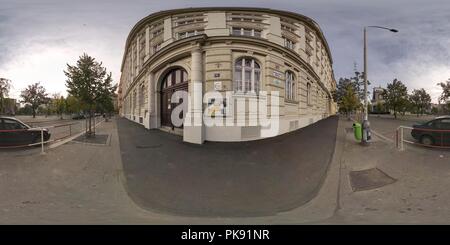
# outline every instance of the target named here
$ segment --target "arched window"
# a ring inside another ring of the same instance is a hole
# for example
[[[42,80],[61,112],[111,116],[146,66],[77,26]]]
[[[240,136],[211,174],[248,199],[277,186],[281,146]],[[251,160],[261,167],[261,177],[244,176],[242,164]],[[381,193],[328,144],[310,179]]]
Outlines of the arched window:
[[[295,85],[296,85],[295,81],[295,77],[293,73],[294,72],[288,71],[285,74],[285,98],[288,100],[295,100],[296,94],[296,89]]]
[[[254,92],[258,93],[260,88],[260,80],[261,74],[260,65],[252,58],[245,57],[239,59],[235,62],[234,71],[234,92]]]
[[[162,83],[162,89],[166,89],[167,88],[172,87],[181,83],[185,83],[188,81],[188,77],[187,73],[184,69],[180,68],[179,68],[171,70],[169,73],[168,72],[165,76]]]
[[[311,85],[308,81],[307,86],[307,104],[310,105],[311,105]]]

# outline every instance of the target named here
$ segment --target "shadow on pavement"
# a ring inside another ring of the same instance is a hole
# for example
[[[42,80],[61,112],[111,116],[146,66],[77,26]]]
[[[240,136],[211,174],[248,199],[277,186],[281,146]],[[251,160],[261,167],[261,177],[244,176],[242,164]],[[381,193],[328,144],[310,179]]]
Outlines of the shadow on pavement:
[[[121,155],[127,190],[132,199],[145,209],[189,216],[221,216],[225,217],[266,216],[293,209],[302,205],[314,198],[321,186],[332,158],[335,146],[338,117],[330,117],[307,127],[277,137],[256,141],[227,143],[207,142],[201,146],[182,142],[182,137],[166,133],[159,130],[148,130],[137,124],[125,119],[118,119],[117,123],[120,141]]]

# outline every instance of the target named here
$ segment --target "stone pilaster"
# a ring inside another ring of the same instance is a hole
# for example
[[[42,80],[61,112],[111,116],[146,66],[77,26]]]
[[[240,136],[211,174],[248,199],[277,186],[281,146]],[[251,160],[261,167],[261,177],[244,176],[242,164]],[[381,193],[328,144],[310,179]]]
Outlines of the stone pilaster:
[[[158,128],[157,106],[157,92],[155,89],[155,87],[157,83],[154,79],[154,75],[153,73],[149,73],[148,78],[148,98],[149,118],[149,124],[148,128],[152,129],[153,128]]]
[[[196,45],[191,52],[191,79],[189,89],[189,94],[188,111],[186,115],[184,127],[183,140],[190,143],[203,144],[205,137],[203,121],[203,52],[200,45]]]

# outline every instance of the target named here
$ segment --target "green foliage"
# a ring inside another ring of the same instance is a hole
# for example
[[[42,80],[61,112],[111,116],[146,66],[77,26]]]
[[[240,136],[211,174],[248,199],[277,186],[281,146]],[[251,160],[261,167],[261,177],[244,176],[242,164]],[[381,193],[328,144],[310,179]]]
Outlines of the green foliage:
[[[340,78],[338,82],[336,90],[332,93],[334,101],[336,101],[338,105],[341,112],[348,113],[354,112],[354,111],[362,106],[362,102],[364,99],[364,73],[362,72],[355,71],[355,76],[348,78]],[[369,80],[367,84],[370,84]]]
[[[347,114],[350,113],[354,112],[357,108],[361,106],[360,100],[357,93],[356,92],[356,85],[349,79],[341,78],[338,84],[337,89],[333,94],[334,98],[335,96],[335,101],[337,101],[339,108],[340,111]]]
[[[364,97],[369,95],[370,94],[369,90],[365,96],[364,93],[364,72],[361,72],[355,71],[355,75],[352,77],[350,79],[354,85],[355,90],[358,95],[358,97],[362,102],[364,99]],[[369,86],[370,85],[370,81],[367,81],[367,85]]]
[[[439,111],[437,107],[433,107],[432,109],[431,107],[431,114],[436,115],[437,115]]]
[[[92,134],[92,129],[91,118],[95,108],[102,107],[107,107],[117,86],[112,84],[112,73],[107,73],[101,62],[97,62],[94,58],[86,54],[81,55],[75,66],[67,65],[67,71],[63,71],[67,77],[66,84],[68,89],[68,93],[78,99],[81,104],[86,108],[89,113],[88,135]]]
[[[21,92],[22,102],[31,105],[32,110],[33,118],[36,116],[36,110],[40,105],[48,103],[49,99],[46,92],[45,88],[38,82],[31,85],[27,85],[29,86]]]
[[[383,98],[385,99],[387,107],[394,112],[394,117],[397,118],[397,113],[399,112],[403,112],[403,113],[407,110],[408,106],[408,96],[407,87],[400,81],[394,78],[393,82],[388,84],[386,89],[383,94]]]
[[[0,114],[4,113],[4,107],[5,109],[4,102],[5,104],[4,100],[8,94],[10,89],[11,83],[12,82],[8,79],[4,78],[0,78]]]
[[[85,108],[79,100],[75,97],[71,95],[68,95],[65,101],[66,105],[66,112],[69,113],[79,113],[85,109]]]
[[[445,82],[441,82],[437,84],[437,85],[441,86],[442,90],[442,92],[439,98],[439,101],[442,102],[448,102],[450,99],[450,79],[449,79]]]
[[[416,116],[423,115],[431,106],[431,97],[423,88],[421,89],[415,89],[409,97],[409,100],[411,105],[411,109],[410,111],[416,114],[418,115]]]
[[[66,101],[64,97],[59,95],[60,94],[54,94],[52,99],[51,101],[51,105],[52,111],[59,115],[62,120],[63,118],[63,113],[67,112],[66,107]]]
[[[386,108],[384,104],[378,101],[375,106],[375,110],[374,111],[378,113],[382,113],[387,111]]]
[[[19,108],[17,114],[24,115],[31,115],[33,113],[33,109],[32,109],[31,105],[27,104],[23,107]]]

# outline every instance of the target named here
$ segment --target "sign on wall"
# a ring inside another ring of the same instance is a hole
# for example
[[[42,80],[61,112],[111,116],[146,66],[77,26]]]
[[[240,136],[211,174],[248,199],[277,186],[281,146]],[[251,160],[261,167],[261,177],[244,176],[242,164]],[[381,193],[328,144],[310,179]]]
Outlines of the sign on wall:
[[[214,83],[214,90],[218,91],[222,90],[222,82],[221,81],[217,81],[215,82]]]

